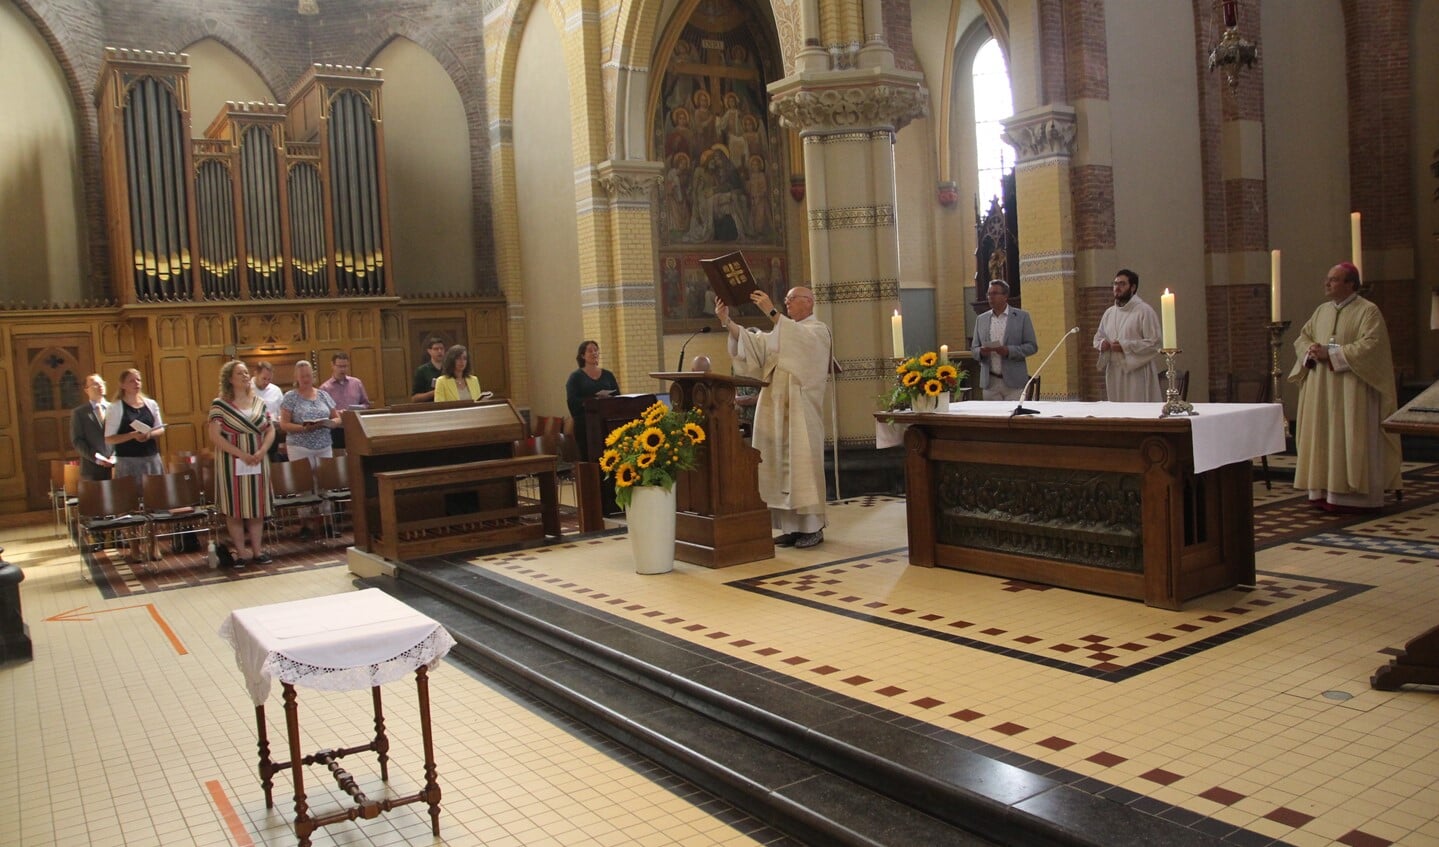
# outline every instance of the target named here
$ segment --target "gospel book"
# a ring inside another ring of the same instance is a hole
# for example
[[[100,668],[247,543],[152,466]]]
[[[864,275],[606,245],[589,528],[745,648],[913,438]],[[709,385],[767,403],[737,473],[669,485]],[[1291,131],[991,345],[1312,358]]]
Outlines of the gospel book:
[[[700,263],[718,300],[727,304],[732,310],[751,304],[750,295],[760,289],[741,252],[737,251],[710,259],[701,259]]]

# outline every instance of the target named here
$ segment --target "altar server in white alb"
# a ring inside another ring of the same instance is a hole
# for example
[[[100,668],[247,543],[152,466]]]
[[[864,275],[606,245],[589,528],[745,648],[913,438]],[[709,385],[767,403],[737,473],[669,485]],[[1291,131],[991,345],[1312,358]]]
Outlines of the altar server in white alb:
[[[1288,379],[1300,383],[1297,420],[1297,458],[1295,488],[1307,490],[1311,505],[1326,511],[1347,512],[1376,509],[1383,505],[1385,491],[1402,488],[1400,437],[1382,430],[1381,421],[1396,411],[1395,373],[1386,325],[1377,305],[1359,295],[1360,277],[1357,266],[1346,262],[1329,269],[1325,283],[1326,302],[1321,303],[1295,339],[1296,364]]]
[[[778,546],[813,547],[823,541],[826,494],[823,458],[824,429],[822,409],[832,346],[830,329],[814,316],[814,296],[810,289],[796,286],[785,297],[786,316],[778,311],[766,293],[755,291],[750,298],[775,325],[769,332],[748,331],[730,320],[728,307],[720,302],[715,308],[722,327],[729,332],[728,347],[737,374],[759,378],[769,383],[760,393],[755,413],[753,444],[760,451],[759,492],[770,508],[773,527],[781,533],[774,541]]]
[[[1161,343],[1161,322],[1154,310],[1138,296],[1139,277],[1133,270],[1122,269],[1117,272],[1113,282],[1114,305],[1108,308],[1102,317],[1093,342],[1095,349],[1099,351],[1098,367],[1104,374],[1107,399],[1112,402],[1159,402],[1163,400],[1158,379],[1158,359]]]

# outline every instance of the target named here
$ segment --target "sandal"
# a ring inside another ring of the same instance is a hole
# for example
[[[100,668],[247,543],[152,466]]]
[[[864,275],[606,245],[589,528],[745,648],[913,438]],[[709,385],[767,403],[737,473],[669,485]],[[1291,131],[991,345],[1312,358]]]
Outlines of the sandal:
[[[262,552],[252,560],[254,564],[265,565],[272,563],[273,559],[270,554]]]

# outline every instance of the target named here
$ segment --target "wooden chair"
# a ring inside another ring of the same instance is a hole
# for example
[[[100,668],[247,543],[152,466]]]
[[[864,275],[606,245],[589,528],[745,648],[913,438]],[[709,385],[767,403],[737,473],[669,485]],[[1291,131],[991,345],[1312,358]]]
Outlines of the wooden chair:
[[[148,540],[148,518],[141,509],[141,482],[133,476],[110,480],[80,480],[78,486],[76,522],[81,546],[92,551],[111,547],[118,549],[122,543],[137,546]],[[89,578],[85,572],[82,555],[82,577]]]
[[[79,462],[65,464],[63,470],[63,485],[65,494],[64,507],[65,511],[64,518],[69,538],[72,546],[78,545],[78,531],[76,522],[78,509],[78,496],[81,470]]]
[[[348,463],[344,458],[320,458],[316,474],[319,497],[332,506],[328,517],[329,527],[333,533],[338,533],[340,518],[349,514],[351,499]]]
[[[68,521],[70,510],[69,501],[74,493],[67,490],[65,469],[69,462],[61,459],[55,459],[50,461],[50,484],[49,493],[57,535],[61,532],[63,527],[68,527]]]
[[[573,464],[575,449],[572,441],[561,432],[546,435],[536,436],[514,442],[514,456],[552,455],[558,457],[556,478],[562,486],[567,481],[571,489],[571,503],[578,504],[578,493],[576,485]],[[518,477],[517,486],[522,495],[533,500],[539,500],[538,480],[532,476]]]
[[[270,479],[274,508],[269,523],[273,541],[277,540],[280,528],[285,525],[301,525],[308,520],[324,501],[315,491],[314,473],[307,458],[270,464]]]
[[[1227,377],[1226,393],[1228,401],[1238,403],[1268,403],[1271,398],[1271,377],[1267,374],[1246,374],[1230,372]],[[1266,455],[1261,457],[1262,471],[1262,478],[1267,490],[1272,490],[1269,467]]]
[[[195,550],[201,549],[213,539],[214,531],[213,511],[203,501],[198,473],[192,469],[179,472],[145,476],[143,483],[143,501],[146,515],[149,519],[149,544],[152,560],[156,555],[158,538],[171,538],[173,552],[184,552],[183,540],[193,534],[201,534]]]

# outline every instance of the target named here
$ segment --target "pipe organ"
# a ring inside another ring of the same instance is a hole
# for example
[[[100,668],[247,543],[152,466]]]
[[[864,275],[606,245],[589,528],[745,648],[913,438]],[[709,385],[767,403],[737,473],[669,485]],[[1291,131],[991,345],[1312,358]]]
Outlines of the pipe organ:
[[[119,303],[383,296],[392,293],[380,90],[382,82],[380,69],[315,64],[296,85],[288,104],[228,102],[201,137],[192,139],[186,54],[107,48],[97,93],[113,284]]]

